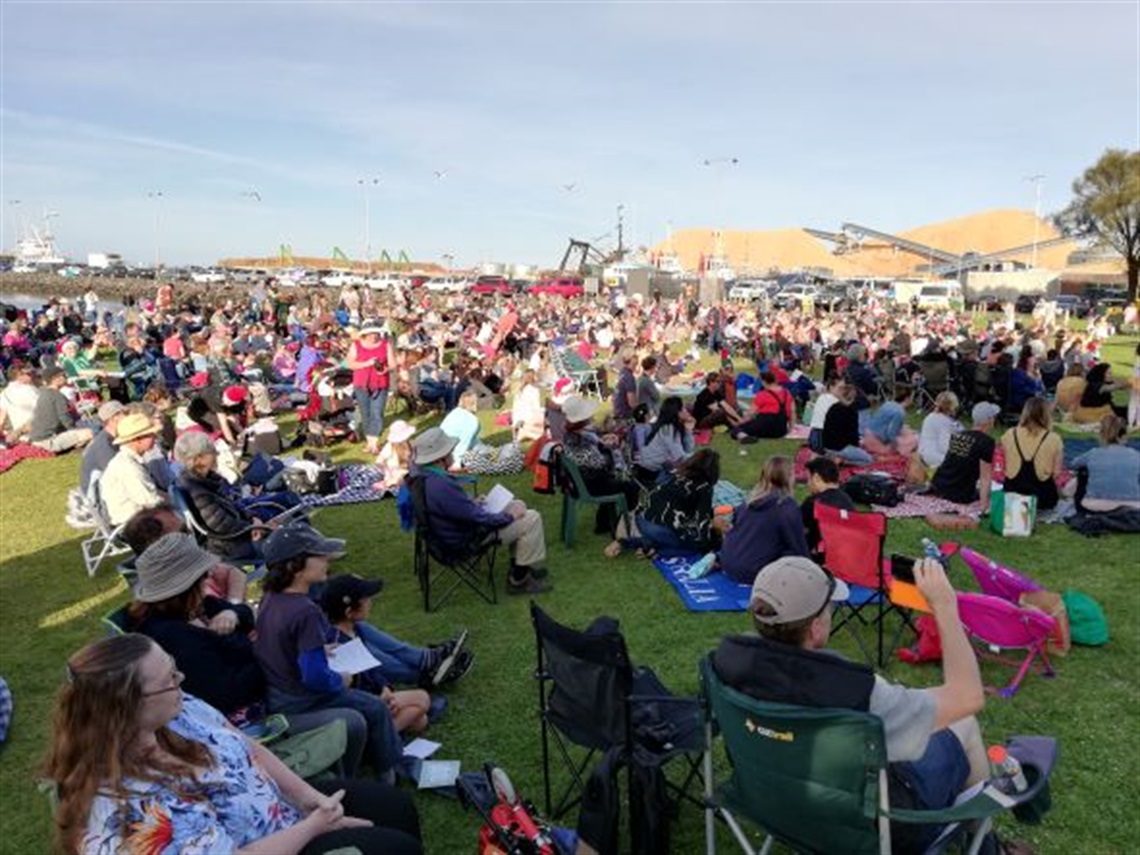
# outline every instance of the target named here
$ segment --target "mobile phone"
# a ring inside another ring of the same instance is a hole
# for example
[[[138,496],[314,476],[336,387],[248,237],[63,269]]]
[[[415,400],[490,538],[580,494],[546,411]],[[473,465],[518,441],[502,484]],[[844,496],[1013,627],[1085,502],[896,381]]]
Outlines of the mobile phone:
[[[891,563],[890,566],[892,577],[899,581],[915,585],[914,568],[916,560],[902,555],[892,554],[890,558]]]

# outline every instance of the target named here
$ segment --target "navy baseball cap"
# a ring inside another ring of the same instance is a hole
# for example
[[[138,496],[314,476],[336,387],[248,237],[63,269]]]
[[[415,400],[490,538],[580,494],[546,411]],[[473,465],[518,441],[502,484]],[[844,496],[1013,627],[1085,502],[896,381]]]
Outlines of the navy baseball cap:
[[[342,539],[326,537],[305,521],[294,521],[277,527],[265,541],[262,548],[263,557],[266,564],[274,564],[284,562],[299,556],[326,556],[332,558],[344,557],[346,541]]]

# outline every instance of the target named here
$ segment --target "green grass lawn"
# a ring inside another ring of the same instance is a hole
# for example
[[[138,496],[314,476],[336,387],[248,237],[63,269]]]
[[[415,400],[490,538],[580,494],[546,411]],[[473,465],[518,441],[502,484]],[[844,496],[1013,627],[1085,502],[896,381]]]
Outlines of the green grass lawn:
[[[1008,829],[1046,853],[1132,853],[1140,834],[1135,808],[1140,760],[1138,669],[1140,539],[1122,536],[1089,541],[1060,526],[1045,526],[1029,540],[1005,540],[983,530],[961,533],[960,541],[1032,575],[1051,590],[1081,589],[1105,605],[1113,640],[1104,649],[1078,648],[1057,663],[1057,679],[1029,678],[1014,700],[991,698],[980,718],[989,742],[1016,734],[1053,734],[1060,740],[1061,758],[1052,786],[1054,810],[1041,827]],[[126,601],[126,590],[109,561],[92,580],[85,575],[79,553],[80,534],[63,523],[65,495],[77,479],[78,457],[24,462],[0,477],[0,671],[15,693],[16,709],[8,744],[0,752],[0,853],[36,853],[49,851],[50,823],[47,801],[35,788],[37,765],[47,742],[52,704],[69,653],[101,635],[99,616]],[[464,592],[431,616],[423,614],[412,569],[412,538],[399,529],[392,501],[322,510],[316,523],[329,534],[349,538],[350,553],[337,569],[384,578],[386,585],[373,618],[387,629],[416,643],[443,639],[461,626],[469,627],[477,662],[470,676],[450,691],[451,711],[428,734],[444,744],[440,757],[460,759],[468,770],[492,759],[507,770],[522,793],[538,802],[542,784],[534,670],[534,644],[525,599],[504,598],[493,607]],[[576,548],[568,552],[557,542],[559,499],[532,494],[528,473],[503,482],[544,514],[555,590],[540,601],[560,621],[579,627],[602,613],[619,618],[636,662],[651,665],[676,692],[695,692],[698,660],[725,634],[749,629],[744,613],[687,613],[669,585],[645,562],[630,556],[608,561],[600,552],[605,544],[582,513]],[[479,819],[451,800],[417,794],[429,853],[468,852],[474,848]],[[763,460],[772,453],[793,454],[797,443],[770,440],[741,451],[721,434],[713,442],[722,453],[724,476],[745,487],[753,483]],[[673,852],[698,852],[703,846],[703,819],[686,807],[675,828]],[[891,522],[887,550],[915,554],[929,529],[920,521]],[[938,668],[893,664],[888,675],[914,686],[939,680]],[[1120,376],[1127,376],[1136,341],[1119,340],[1108,350]],[[988,682],[1002,684],[1009,671],[988,663],[983,670]],[[969,572],[958,561],[951,578],[962,587],[973,588]],[[835,646],[853,656],[857,652],[849,639],[840,635]],[[355,448],[337,449],[341,459],[361,459]],[[724,851],[733,850],[722,828]]]

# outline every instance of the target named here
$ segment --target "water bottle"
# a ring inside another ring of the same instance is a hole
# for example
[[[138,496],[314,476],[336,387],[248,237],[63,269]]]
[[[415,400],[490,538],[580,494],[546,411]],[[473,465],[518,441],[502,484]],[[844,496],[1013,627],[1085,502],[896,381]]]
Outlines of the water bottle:
[[[920,540],[924,551],[924,557],[930,559],[937,561],[947,570],[949,569],[947,556],[943,555],[938,545],[928,538],[925,537]]]
[[[988,749],[987,754],[993,769],[995,786],[1008,794],[1014,794],[1024,792],[1029,786],[1019,761],[1009,753],[1004,745],[993,745]]]

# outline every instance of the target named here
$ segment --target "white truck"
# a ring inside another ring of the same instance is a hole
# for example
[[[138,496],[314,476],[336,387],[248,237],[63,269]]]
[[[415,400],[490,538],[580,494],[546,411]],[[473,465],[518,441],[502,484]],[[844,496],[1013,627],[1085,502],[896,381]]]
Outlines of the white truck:
[[[123,261],[121,255],[116,253],[88,253],[87,260],[87,266],[92,269],[98,269],[102,270],[123,265]]]

